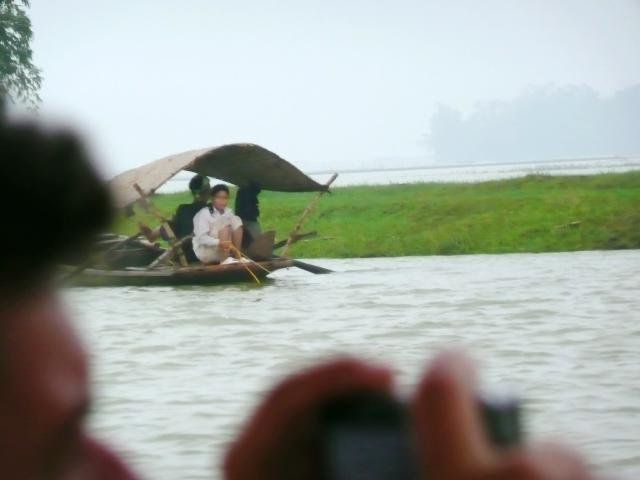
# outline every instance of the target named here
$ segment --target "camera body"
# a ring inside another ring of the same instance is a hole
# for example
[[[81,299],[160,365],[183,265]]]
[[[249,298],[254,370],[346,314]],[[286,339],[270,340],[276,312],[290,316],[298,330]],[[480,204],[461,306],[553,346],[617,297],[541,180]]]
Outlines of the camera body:
[[[422,478],[412,440],[409,414],[405,404],[392,396],[377,392],[360,392],[341,397],[328,403],[321,411],[323,468],[322,477],[326,480],[413,480]],[[519,402],[511,398],[485,397],[478,398],[477,405],[489,440],[498,447],[507,447],[520,443],[522,434]]]

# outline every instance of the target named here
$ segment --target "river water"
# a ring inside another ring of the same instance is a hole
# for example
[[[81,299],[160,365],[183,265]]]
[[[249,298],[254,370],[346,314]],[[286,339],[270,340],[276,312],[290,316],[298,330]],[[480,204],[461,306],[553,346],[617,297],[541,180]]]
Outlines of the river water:
[[[349,352],[394,365],[401,389],[407,390],[415,384],[426,359],[438,350],[454,345],[468,348],[481,366],[484,380],[490,388],[508,388],[525,398],[527,432],[532,439],[550,438],[566,441],[588,454],[598,471],[632,478],[640,475],[640,250],[607,252],[416,257],[313,261],[337,271],[333,274],[316,276],[294,269],[274,273],[274,281],[261,285],[240,285],[211,287],[71,289],[64,295],[92,352],[96,403],[91,423],[99,435],[113,443],[145,477],[157,479],[219,479],[217,466],[227,444],[266,389],[287,372],[339,352]]]

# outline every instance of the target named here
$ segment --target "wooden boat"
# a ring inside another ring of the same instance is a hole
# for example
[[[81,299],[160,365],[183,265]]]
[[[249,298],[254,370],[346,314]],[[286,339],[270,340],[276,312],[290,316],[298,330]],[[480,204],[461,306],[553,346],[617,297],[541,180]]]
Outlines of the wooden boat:
[[[192,265],[185,267],[162,267],[151,270],[140,268],[131,268],[123,270],[111,270],[87,268],[73,278],[70,283],[74,286],[97,287],[144,286],[210,285],[244,282],[255,282],[257,277],[261,282],[268,274],[277,270],[294,266],[294,261],[290,259],[275,259],[270,261],[242,264],[236,263],[224,265]]]
[[[209,285],[236,282],[258,282],[273,271],[294,266],[316,273],[327,273],[328,270],[291,259],[272,256],[272,248],[268,248],[269,254],[246,263],[235,263],[220,265],[188,264],[180,253],[184,239],[172,238],[171,245],[167,248],[131,237],[106,234],[96,244],[96,249],[92,257],[79,265],[63,267],[63,278],[72,286],[110,286]],[[263,190],[287,192],[318,192],[318,196],[305,211],[290,236],[287,245],[295,238],[304,218],[309,212],[321,194],[327,191],[335,176],[326,184],[320,184],[274,153],[255,144],[232,144],[219,147],[194,150],[166,157],[127,171],[113,178],[109,183],[117,207],[133,214],[133,205],[138,204],[155,215],[163,226],[168,227],[167,219],[150,204],[149,196],[180,171],[184,170],[215,178],[239,186],[256,186]],[[273,237],[269,241],[273,247]]]

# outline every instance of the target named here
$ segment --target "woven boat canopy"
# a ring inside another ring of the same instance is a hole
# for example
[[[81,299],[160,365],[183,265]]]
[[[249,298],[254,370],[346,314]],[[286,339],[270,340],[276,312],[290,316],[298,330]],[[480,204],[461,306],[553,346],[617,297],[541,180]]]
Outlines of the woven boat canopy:
[[[294,166],[271,151],[254,144],[231,144],[222,146],[189,151],[165,157],[139,167],[123,172],[112,179],[109,183],[117,207],[125,208],[140,198],[140,194],[135,187],[136,183],[145,195],[151,194],[180,171],[185,170],[216,178],[240,186],[254,184],[265,190],[289,192],[327,191],[327,187],[314,181]]]

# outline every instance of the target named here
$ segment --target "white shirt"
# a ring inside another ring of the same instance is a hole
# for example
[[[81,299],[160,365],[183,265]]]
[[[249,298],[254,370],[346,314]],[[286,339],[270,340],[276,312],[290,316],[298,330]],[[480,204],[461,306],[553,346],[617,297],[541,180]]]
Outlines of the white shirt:
[[[233,212],[230,208],[225,208],[223,212],[218,211],[215,207],[208,206],[203,208],[195,215],[193,220],[194,228],[193,246],[195,255],[202,261],[212,261],[213,252],[217,250],[220,242],[218,235],[218,231],[223,227],[227,225],[231,225],[233,229],[238,228],[242,223],[239,217],[235,216]]]

